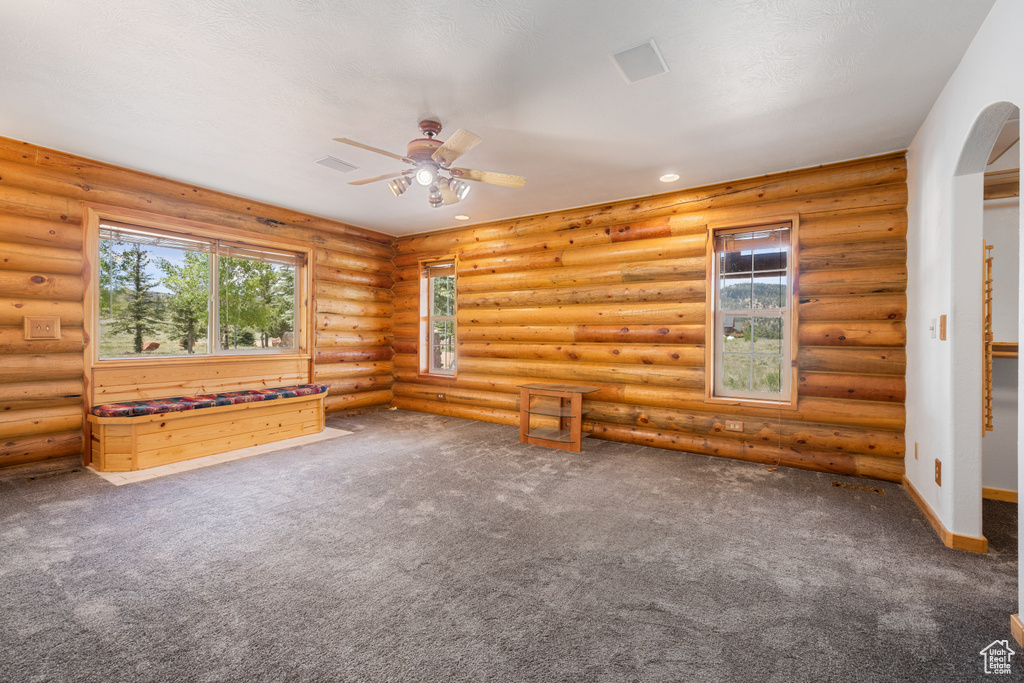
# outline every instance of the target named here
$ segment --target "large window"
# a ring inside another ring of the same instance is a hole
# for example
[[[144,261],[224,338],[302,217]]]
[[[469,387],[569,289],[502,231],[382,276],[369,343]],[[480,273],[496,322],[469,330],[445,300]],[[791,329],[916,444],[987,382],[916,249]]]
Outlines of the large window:
[[[420,370],[427,374],[454,375],[456,367],[456,288],[455,261],[446,261],[427,264],[423,264],[421,276],[421,305]]]
[[[717,397],[790,402],[793,394],[793,360],[794,332],[792,302],[793,266],[792,223],[787,222],[749,227],[721,229],[712,231],[713,249],[711,254],[713,329],[711,368],[713,373],[710,397]]]
[[[299,282],[303,255],[241,243],[100,220],[99,230],[97,328],[99,359],[165,356],[221,355],[263,353],[296,353],[299,349],[296,331]]]

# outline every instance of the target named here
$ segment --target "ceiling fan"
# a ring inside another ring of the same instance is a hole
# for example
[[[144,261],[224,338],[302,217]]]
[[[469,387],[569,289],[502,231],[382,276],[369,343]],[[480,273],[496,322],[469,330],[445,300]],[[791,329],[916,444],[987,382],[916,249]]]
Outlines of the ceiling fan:
[[[487,171],[481,171],[450,166],[460,157],[481,142],[481,138],[466,130],[459,129],[445,142],[434,138],[443,128],[439,122],[425,119],[418,124],[424,137],[412,140],[408,143],[405,157],[345,138],[334,138],[334,140],[404,162],[413,168],[350,182],[349,185],[362,185],[389,179],[388,186],[396,197],[401,196],[414,182],[429,188],[429,203],[434,208],[457,203],[468,194],[470,187],[465,181],[475,181],[513,188],[521,188],[526,182],[525,177]]]

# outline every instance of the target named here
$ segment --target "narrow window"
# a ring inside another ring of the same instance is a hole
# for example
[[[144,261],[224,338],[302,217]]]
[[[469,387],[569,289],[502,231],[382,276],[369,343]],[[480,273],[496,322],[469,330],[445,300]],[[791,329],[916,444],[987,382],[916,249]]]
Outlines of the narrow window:
[[[792,222],[714,230],[711,266],[713,326],[711,367],[713,372],[709,397],[736,398],[780,402],[793,402],[793,348],[795,341],[792,306],[793,278]]]
[[[421,315],[420,370],[427,374],[454,375],[456,367],[456,290],[455,263],[451,261],[423,264],[421,283]]]

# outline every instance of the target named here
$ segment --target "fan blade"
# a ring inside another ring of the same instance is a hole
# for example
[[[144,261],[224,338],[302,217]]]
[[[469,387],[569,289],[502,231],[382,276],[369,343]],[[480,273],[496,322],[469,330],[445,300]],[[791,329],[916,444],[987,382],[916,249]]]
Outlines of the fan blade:
[[[370,146],[345,138],[334,138],[334,141],[336,141],[363,149],[369,151],[373,152],[407,163],[412,164],[413,162],[406,157],[400,156],[387,151]]]
[[[447,182],[437,184],[439,191],[443,200],[444,205],[450,205],[458,203],[460,201],[458,197]]]
[[[348,182],[351,185],[362,185],[384,180],[395,178],[403,175],[406,171],[401,171],[397,172],[391,173],[355,181]]]
[[[481,138],[470,132],[463,129],[459,129],[439,148],[433,153],[432,158],[436,163],[446,166],[448,166],[461,156],[470,150],[481,142]]]
[[[454,177],[497,185],[512,188],[522,188],[526,181],[524,177],[501,173],[460,168],[452,168],[450,171]]]

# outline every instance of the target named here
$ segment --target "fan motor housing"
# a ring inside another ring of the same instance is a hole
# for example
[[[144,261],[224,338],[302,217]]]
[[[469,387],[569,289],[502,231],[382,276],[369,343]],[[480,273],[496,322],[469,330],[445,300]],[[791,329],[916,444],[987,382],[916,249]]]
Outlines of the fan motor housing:
[[[431,161],[431,158],[435,151],[442,146],[443,141],[431,138],[419,138],[408,143],[406,156],[411,159],[419,163]]]

